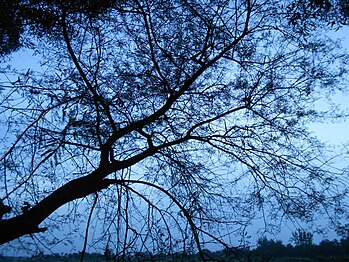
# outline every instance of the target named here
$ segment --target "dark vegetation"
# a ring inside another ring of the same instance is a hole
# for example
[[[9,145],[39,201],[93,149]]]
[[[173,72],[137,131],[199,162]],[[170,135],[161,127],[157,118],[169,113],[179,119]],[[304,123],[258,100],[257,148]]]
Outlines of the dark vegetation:
[[[340,240],[329,240],[325,239],[318,244],[309,243],[289,244],[285,245],[280,240],[269,240],[265,237],[258,240],[257,248],[244,248],[232,250],[226,250],[211,251],[204,248],[203,252],[207,261],[220,261],[263,262],[345,262],[349,261],[349,238],[344,238]],[[190,262],[200,261],[200,254],[194,254],[177,253],[173,254],[162,254],[138,253],[130,255],[124,258],[117,256],[110,251],[106,251],[104,254],[94,253],[86,253],[83,260],[87,262],[94,261],[107,261],[148,262],[152,261],[163,262],[177,261]],[[80,261],[82,253],[74,253],[72,254],[66,254],[38,255],[30,257],[0,257],[0,261],[21,261],[25,262],[30,261],[70,261]]]
[[[311,243],[304,243],[297,245],[293,245],[289,244],[285,245],[280,241],[277,241],[265,239],[259,239],[257,248],[251,251],[251,256],[260,259],[260,261],[288,261],[287,259],[293,258],[297,258],[300,262],[302,257],[306,261],[349,261],[349,238],[338,240],[325,240],[321,241],[318,245]],[[297,261],[295,260],[288,260],[291,261]]]

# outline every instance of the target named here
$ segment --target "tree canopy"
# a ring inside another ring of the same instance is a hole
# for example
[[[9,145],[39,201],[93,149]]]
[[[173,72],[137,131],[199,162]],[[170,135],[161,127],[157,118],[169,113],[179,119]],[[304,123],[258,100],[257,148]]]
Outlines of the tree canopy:
[[[70,13],[84,15],[90,18],[96,18],[114,9],[122,11],[126,1],[98,0],[91,0],[87,1],[75,0],[15,0],[11,1],[5,0],[1,0],[0,3],[2,7],[0,19],[0,31],[1,35],[0,44],[0,55],[8,54],[29,43],[23,39],[22,35],[26,30],[37,35],[52,33],[49,31],[60,26],[61,14],[62,9]],[[301,24],[302,31],[305,25],[314,22],[309,20],[309,17],[314,18],[316,23],[320,20],[325,21],[333,26],[348,25],[349,7],[347,0],[316,0],[304,1],[294,0],[281,5],[282,8],[286,8],[286,17],[293,26]]]
[[[40,67],[21,71],[9,66],[2,68],[0,112],[2,136],[0,190],[1,197],[0,244],[20,238],[28,246],[54,246],[68,242],[73,227],[82,234],[84,242],[82,249],[108,247],[119,257],[133,252],[166,253],[200,251],[203,244],[216,243],[227,248],[237,244],[228,242],[233,234],[244,235],[247,226],[256,218],[262,218],[267,231],[273,222],[298,219],[310,223],[318,216],[328,217],[332,226],[340,227],[341,219],[347,216],[347,173],[331,167],[325,147],[308,132],[307,123],[332,114],[316,110],[316,102],[342,88],[341,82],[347,75],[347,59],[323,33],[330,23],[320,15],[309,16],[295,1],[259,0],[93,1],[14,1],[6,11],[11,23],[6,28],[0,23],[2,32],[1,53],[8,54],[26,42],[41,61]],[[324,8],[315,0],[316,13]]]

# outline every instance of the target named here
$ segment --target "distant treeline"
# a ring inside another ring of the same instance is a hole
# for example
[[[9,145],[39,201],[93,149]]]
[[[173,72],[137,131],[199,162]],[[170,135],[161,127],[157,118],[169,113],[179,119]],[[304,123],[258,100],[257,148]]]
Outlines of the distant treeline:
[[[207,261],[228,261],[233,262],[237,261],[256,262],[307,262],[349,262],[349,236],[340,240],[324,240],[317,244],[312,244],[312,235],[308,233],[298,235],[293,239],[295,245],[289,244],[285,245],[279,240],[268,239],[265,237],[259,239],[257,243],[257,247],[253,249],[247,247],[238,249],[226,249],[217,251],[203,250],[204,255]],[[174,261],[193,262],[200,261],[199,254],[176,253],[171,255],[165,254],[154,254],[141,252],[126,256],[115,256],[109,249],[103,254],[94,253],[90,254],[88,253],[84,255],[84,261],[113,261],[117,262],[122,261],[138,262],[153,261],[161,262],[166,261]],[[71,262],[80,261],[81,253],[59,255],[57,254],[49,255],[42,254],[28,258],[8,257],[0,257],[0,261],[18,261],[22,262],[31,261],[67,261]]]
[[[264,238],[259,239],[256,248],[251,250],[248,249],[241,252],[242,257],[251,258],[251,261],[296,261],[306,261],[333,262],[337,261],[338,262],[342,261],[349,262],[349,237],[338,240],[324,240],[317,244],[313,244],[312,241],[301,241],[294,245],[289,244],[285,245],[279,240],[275,240]]]

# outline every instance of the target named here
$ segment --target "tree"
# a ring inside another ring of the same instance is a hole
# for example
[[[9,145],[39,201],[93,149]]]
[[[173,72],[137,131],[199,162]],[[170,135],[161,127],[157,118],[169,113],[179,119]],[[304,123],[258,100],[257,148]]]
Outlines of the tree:
[[[296,246],[300,246],[307,247],[311,246],[313,243],[313,234],[304,230],[300,229],[298,229],[298,230],[292,233],[292,238],[295,243]]]
[[[320,242],[316,251],[318,254],[316,255],[322,255],[326,257],[335,257],[336,255],[339,256],[341,255],[340,249],[340,245],[338,241],[336,240],[332,241],[325,239]]]
[[[349,25],[349,4],[347,0],[337,0],[333,1],[329,0],[313,0],[307,1],[296,0],[292,4],[287,6],[290,22],[295,26],[303,30],[311,23],[314,27],[314,23],[318,23],[318,19],[337,29],[342,25]]]
[[[314,257],[317,255],[315,251],[316,251],[313,244],[313,234],[302,229],[298,229],[298,230],[292,233],[292,240],[294,241],[295,245],[295,253],[300,257]]]
[[[280,218],[312,220],[314,214],[336,214],[337,221],[348,212],[340,205],[347,196],[342,181],[335,178],[342,173],[330,168],[320,143],[307,131],[306,123],[321,116],[314,108],[314,103],[321,97],[340,87],[340,81],[345,74],[345,56],[338,54],[327,39],[322,38],[323,23],[314,17],[305,30],[292,23],[284,7],[292,5],[292,1],[229,1],[225,0],[211,1],[136,1],[115,1],[102,12],[89,13],[81,0],[70,6],[64,1],[31,1],[41,8],[34,9],[51,15],[46,29],[37,21],[29,39],[42,62],[41,71],[32,69],[20,72],[7,67],[2,70],[3,75],[1,108],[3,153],[0,160],[2,203],[13,210],[0,221],[0,242],[5,243],[29,234],[28,241],[39,244],[46,240],[53,245],[60,242],[53,234],[55,228],[75,221],[78,229],[85,223],[83,251],[90,245],[102,248],[106,246],[118,257],[126,258],[129,253],[167,254],[182,250],[193,253],[197,249],[204,261],[201,243],[215,242],[230,248],[229,235],[241,233],[255,216],[263,214],[265,221]]]
[[[273,239],[269,240],[265,237],[263,237],[258,239],[257,243],[257,247],[254,251],[255,255],[259,256],[263,258],[263,260],[267,261],[271,259],[272,258],[285,256],[285,247],[282,242],[283,241],[278,240],[274,241]]]
[[[0,19],[0,30],[1,34],[0,43],[0,56],[6,55],[24,46],[31,45],[31,41],[22,35],[27,31],[37,35],[48,34],[52,34],[52,30],[60,23],[60,10],[62,7],[70,13],[78,15],[84,15],[91,19],[108,12],[114,8],[122,11],[121,7],[124,1],[100,0],[91,0],[87,1],[75,0],[64,1],[50,0],[0,0],[0,3],[2,7]],[[280,6],[287,9],[286,15],[287,19],[295,26],[301,24],[300,28],[304,31],[307,23],[318,23],[319,19],[334,26],[348,25],[349,11],[349,3],[345,0],[317,0],[305,1],[295,0]]]
[[[59,9],[64,8],[71,13],[84,15],[90,18],[94,18],[103,13],[107,12],[113,5],[113,1],[105,0],[106,1],[94,0],[90,1],[72,0],[67,1],[47,0],[14,0],[10,1],[6,0],[0,0],[2,8],[0,12],[0,31],[1,35],[0,42],[0,56],[6,55],[24,46],[31,45],[31,41],[23,36],[26,31],[28,31],[37,35],[52,34],[52,29],[56,28],[59,23],[60,19]]]

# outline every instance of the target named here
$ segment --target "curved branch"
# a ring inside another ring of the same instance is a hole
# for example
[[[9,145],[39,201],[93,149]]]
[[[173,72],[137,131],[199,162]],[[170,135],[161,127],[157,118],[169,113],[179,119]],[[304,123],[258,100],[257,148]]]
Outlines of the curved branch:
[[[111,184],[116,184],[123,185],[126,183],[140,184],[155,188],[156,189],[160,191],[170,198],[171,201],[182,211],[188,222],[190,226],[193,233],[198,250],[202,261],[206,261],[201,247],[200,240],[198,235],[197,228],[189,213],[185,208],[171,193],[159,186],[155,184],[146,181],[134,180],[127,180],[109,179],[105,179],[104,182]]]

